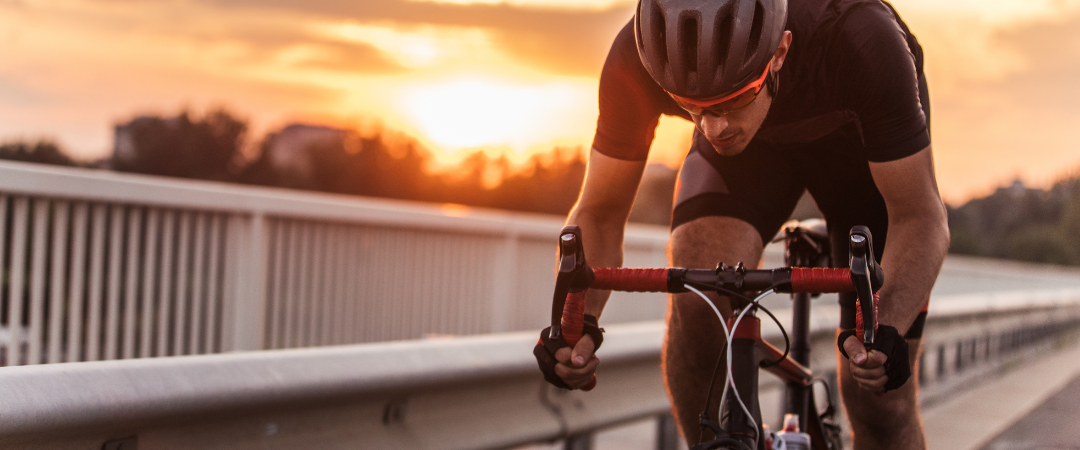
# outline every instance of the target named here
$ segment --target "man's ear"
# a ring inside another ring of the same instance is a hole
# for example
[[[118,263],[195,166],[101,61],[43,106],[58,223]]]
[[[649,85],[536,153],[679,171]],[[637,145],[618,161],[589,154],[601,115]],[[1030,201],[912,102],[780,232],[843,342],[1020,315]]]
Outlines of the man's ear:
[[[792,35],[791,31],[784,31],[781,40],[777,49],[773,56],[771,64],[773,68],[773,70],[778,72],[781,68],[792,43]]]

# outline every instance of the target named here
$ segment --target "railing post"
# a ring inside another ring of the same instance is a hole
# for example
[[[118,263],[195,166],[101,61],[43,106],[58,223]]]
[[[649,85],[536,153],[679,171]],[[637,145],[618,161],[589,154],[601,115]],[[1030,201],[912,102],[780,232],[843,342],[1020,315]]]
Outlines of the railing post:
[[[593,447],[594,435],[590,432],[585,432],[585,433],[567,437],[564,443],[563,450],[591,450]]]
[[[223,292],[222,351],[236,351],[261,350],[264,346],[266,303],[266,248],[265,217],[261,212],[252,215],[234,214],[227,217],[225,266]]]
[[[659,415],[657,422],[657,429],[656,450],[677,450],[679,443],[679,438],[675,420],[670,413]]]
[[[936,380],[940,380],[944,379],[947,374],[946,352],[946,348],[944,344],[939,344],[937,350],[937,358],[936,371],[937,373]]]
[[[504,237],[494,268],[493,278],[491,319],[489,332],[496,333],[510,331],[511,322],[512,306],[518,295],[517,290],[519,273],[517,265],[519,244],[519,235],[511,231]]]

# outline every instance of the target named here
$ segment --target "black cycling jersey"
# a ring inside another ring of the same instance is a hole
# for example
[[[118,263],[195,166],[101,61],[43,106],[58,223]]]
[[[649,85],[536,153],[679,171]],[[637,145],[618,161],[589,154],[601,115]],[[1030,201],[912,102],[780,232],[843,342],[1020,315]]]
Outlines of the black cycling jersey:
[[[867,161],[888,161],[902,158],[929,146],[927,106],[920,101],[920,82],[923,61],[921,47],[903,22],[887,4],[879,0],[790,0],[787,29],[793,33],[793,42],[779,75],[780,89],[765,120],[755,139],[776,143],[794,143],[815,141],[849,123],[854,123]],[[637,53],[631,21],[616,37],[602,72],[599,93],[599,119],[592,147],[605,155],[624,160],[645,160],[660,114],[689,118],[648,74]]]
[[[870,173],[869,162],[891,161],[910,156],[930,145],[928,91],[922,71],[922,48],[890,5],[879,0],[789,0],[788,28],[794,39],[779,76],[779,89],[761,128],[741,154],[724,157],[697,131],[679,176],[671,228],[708,215],[740,218],[755,227],[764,242],[768,242],[789,217],[802,192],[809,191],[827,221],[833,245],[833,260],[843,265],[847,260],[846,232],[854,225],[868,225],[875,239],[876,256],[879,261],[887,242],[888,211]],[[599,95],[600,116],[592,147],[605,155],[624,160],[645,161],[660,114],[690,118],[651,78],[638,57],[630,24],[617,37],[602,71]],[[842,311],[854,312],[855,295],[841,294]],[[854,328],[854,313],[842,315],[841,328]],[[921,321],[917,321],[906,337],[917,338],[921,333]]]

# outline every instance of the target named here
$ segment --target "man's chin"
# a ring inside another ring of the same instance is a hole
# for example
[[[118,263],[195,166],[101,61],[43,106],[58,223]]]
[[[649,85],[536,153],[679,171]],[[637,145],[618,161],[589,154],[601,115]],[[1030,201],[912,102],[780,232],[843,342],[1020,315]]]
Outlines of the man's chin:
[[[720,146],[712,145],[715,151],[722,156],[735,156],[741,153],[746,149],[746,145],[742,143],[737,143],[732,145],[726,146]]]

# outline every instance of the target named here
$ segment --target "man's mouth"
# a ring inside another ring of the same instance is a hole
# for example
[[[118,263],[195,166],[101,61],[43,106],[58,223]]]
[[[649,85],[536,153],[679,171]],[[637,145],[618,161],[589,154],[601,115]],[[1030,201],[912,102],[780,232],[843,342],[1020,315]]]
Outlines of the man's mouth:
[[[720,136],[716,138],[710,140],[711,144],[715,147],[727,147],[733,145],[739,136],[738,132],[727,136]]]

